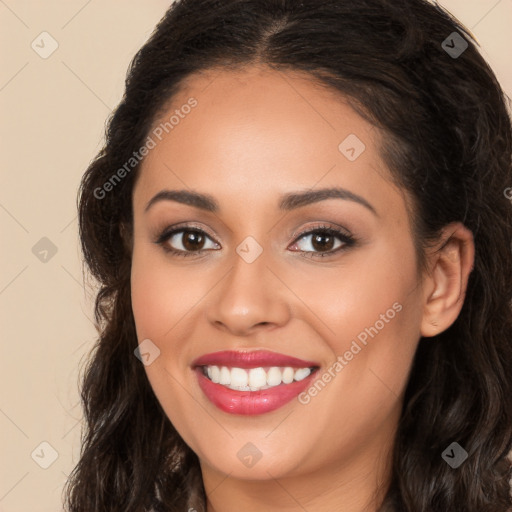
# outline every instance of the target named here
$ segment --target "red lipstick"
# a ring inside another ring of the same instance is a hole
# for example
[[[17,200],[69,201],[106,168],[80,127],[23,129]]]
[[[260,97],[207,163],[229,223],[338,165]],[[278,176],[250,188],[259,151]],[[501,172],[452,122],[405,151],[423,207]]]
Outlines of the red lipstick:
[[[280,367],[290,367],[299,368],[316,367],[319,363],[304,360],[278,353],[264,350],[249,351],[251,352],[233,351],[221,351],[203,355],[192,362],[193,367],[210,365],[234,367],[250,369],[250,368],[275,366]]]
[[[217,407],[225,412],[242,415],[254,415],[261,414],[275,410],[283,406],[294,398],[310,385],[319,366],[317,362],[304,360],[278,353],[262,350],[250,351],[252,352],[230,351],[222,351],[204,355],[193,361],[192,365],[198,379],[198,383],[205,396]],[[310,375],[299,381],[294,381],[287,384],[282,383],[276,386],[255,391],[247,391],[235,390],[211,380],[203,373],[204,366],[213,366],[244,369],[261,368],[267,369],[270,367],[312,368]]]

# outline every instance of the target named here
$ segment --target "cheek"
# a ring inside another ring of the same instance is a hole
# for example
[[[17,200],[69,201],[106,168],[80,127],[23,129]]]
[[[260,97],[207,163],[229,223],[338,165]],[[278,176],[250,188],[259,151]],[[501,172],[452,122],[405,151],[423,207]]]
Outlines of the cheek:
[[[131,277],[131,286],[132,306],[139,339],[148,338],[163,342],[166,337],[172,337],[171,332],[180,320],[190,313],[205,292],[201,271],[195,266],[196,270],[185,270],[176,265],[170,264],[163,253],[159,253],[153,249],[147,249],[143,246],[134,248]]]
[[[131,285],[132,307],[139,341],[146,338],[157,341],[165,331],[171,327],[169,313],[174,311],[175,304],[172,303],[172,295],[169,291],[169,287],[164,285],[165,281],[159,273],[158,269],[151,265],[139,265],[135,257],[132,266]]]
[[[183,335],[182,323],[187,325],[188,317],[201,296],[198,284],[190,276],[166,263],[166,258],[141,245],[134,248],[131,277],[131,286],[132,306],[138,340],[150,339],[159,349],[160,354],[152,363],[144,368],[152,389],[171,422],[184,438],[191,439],[193,430],[193,418],[200,414],[196,401],[190,399],[190,394],[184,391],[185,383],[183,369],[187,363],[187,351],[190,347]]]
[[[419,339],[422,310],[422,295],[417,276],[415,255],[412,240],[406,237],[392,239],[391,236],[382,238],[369,249],[355,252],[345,259],[343,265],[326,270],[322,269],[310,272],[306,279],[297,279],[294,289],[300,297],[307,297],[307,305],[316,315],[314,322],[331,349],[333,362],[340,355],[343,359],[343,370],[337,373],[335,389],[350,390],[349,396],[358,397],[368,404],[372,402],[372,396],[377,397],[377,409],[379,400],[395,401],[405,385]],[[352,405],[356,410],[359,406],[357,398]]]
[[[375,329],[381,334],[401,331],[412,324],[414,333],[419,332],[419,322],[421,310],[421,295],[417,275],[414,248],[411,238],[404,236],[381,236],[373,241],[371,246],[361,247],[351,253],[347,252],[340,263],[329,267],[311,266],[300,272],[290,273],[287,277],[288,281],[293,283],[293,290],[316,315],[315,323],[323,325],[326,338],[332,339],[333,349],[339,354],[348,349],[346,343],[361,334],[360,339],[372,336],[364,329],[368,329],[375,335]]]

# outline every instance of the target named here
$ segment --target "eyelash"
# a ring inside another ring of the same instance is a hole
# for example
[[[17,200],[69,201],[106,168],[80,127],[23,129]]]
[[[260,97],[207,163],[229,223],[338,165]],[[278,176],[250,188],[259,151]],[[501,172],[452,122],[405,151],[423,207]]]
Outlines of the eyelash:
[[[313,259],[318,258],[322,258],[334,255],[355,245],[357,241],[356,238],[328,225],[321,225],[314,228],[304,231],[297,236],[292,244],[293,246],[308,235],[323,234],[336,237],[344,244],[336,249],[324,252],[302,251],[294,251],[302,253],[304,257],[309,257]],[[179,257],[186,257],[198,255],[213,249],[202,249],[195,251],[186,251],[175,249],[166,245],[166,242],[173,236],[179,233],[191,232],[204,235],[211,239],[212,237],[202,229],[187,224],[174,227],[173,229],[166,228],[158,235],[154,243],[161,246],[164,251]]]

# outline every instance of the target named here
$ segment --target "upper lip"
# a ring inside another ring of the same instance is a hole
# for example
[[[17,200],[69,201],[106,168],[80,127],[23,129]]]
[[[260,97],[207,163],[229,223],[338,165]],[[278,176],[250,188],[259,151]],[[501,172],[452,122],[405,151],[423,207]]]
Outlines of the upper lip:
[[[243,368],[247,369],[268,366],[305,368],[318,366],[317,362],[304,360],[283,354],[264,350],[242,351],[238,351],[226,350],[202,355],[192,362],[192,367],[206,366],[211,365]]]

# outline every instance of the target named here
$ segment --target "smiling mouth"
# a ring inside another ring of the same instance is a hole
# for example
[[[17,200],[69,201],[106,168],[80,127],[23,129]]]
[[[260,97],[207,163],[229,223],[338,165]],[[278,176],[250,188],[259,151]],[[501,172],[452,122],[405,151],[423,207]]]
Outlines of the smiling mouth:
[[[191,365],[196,374],[199,386],[206,398],[219,409],[230,414],[245,415],[259,415],[278,409],[291,401],[310,385],[320,367],[319,362],[301,359],[296,357],[267,350],[256,349],[247,351],[237,350],[226,350],[202,355],[194,360]]]

